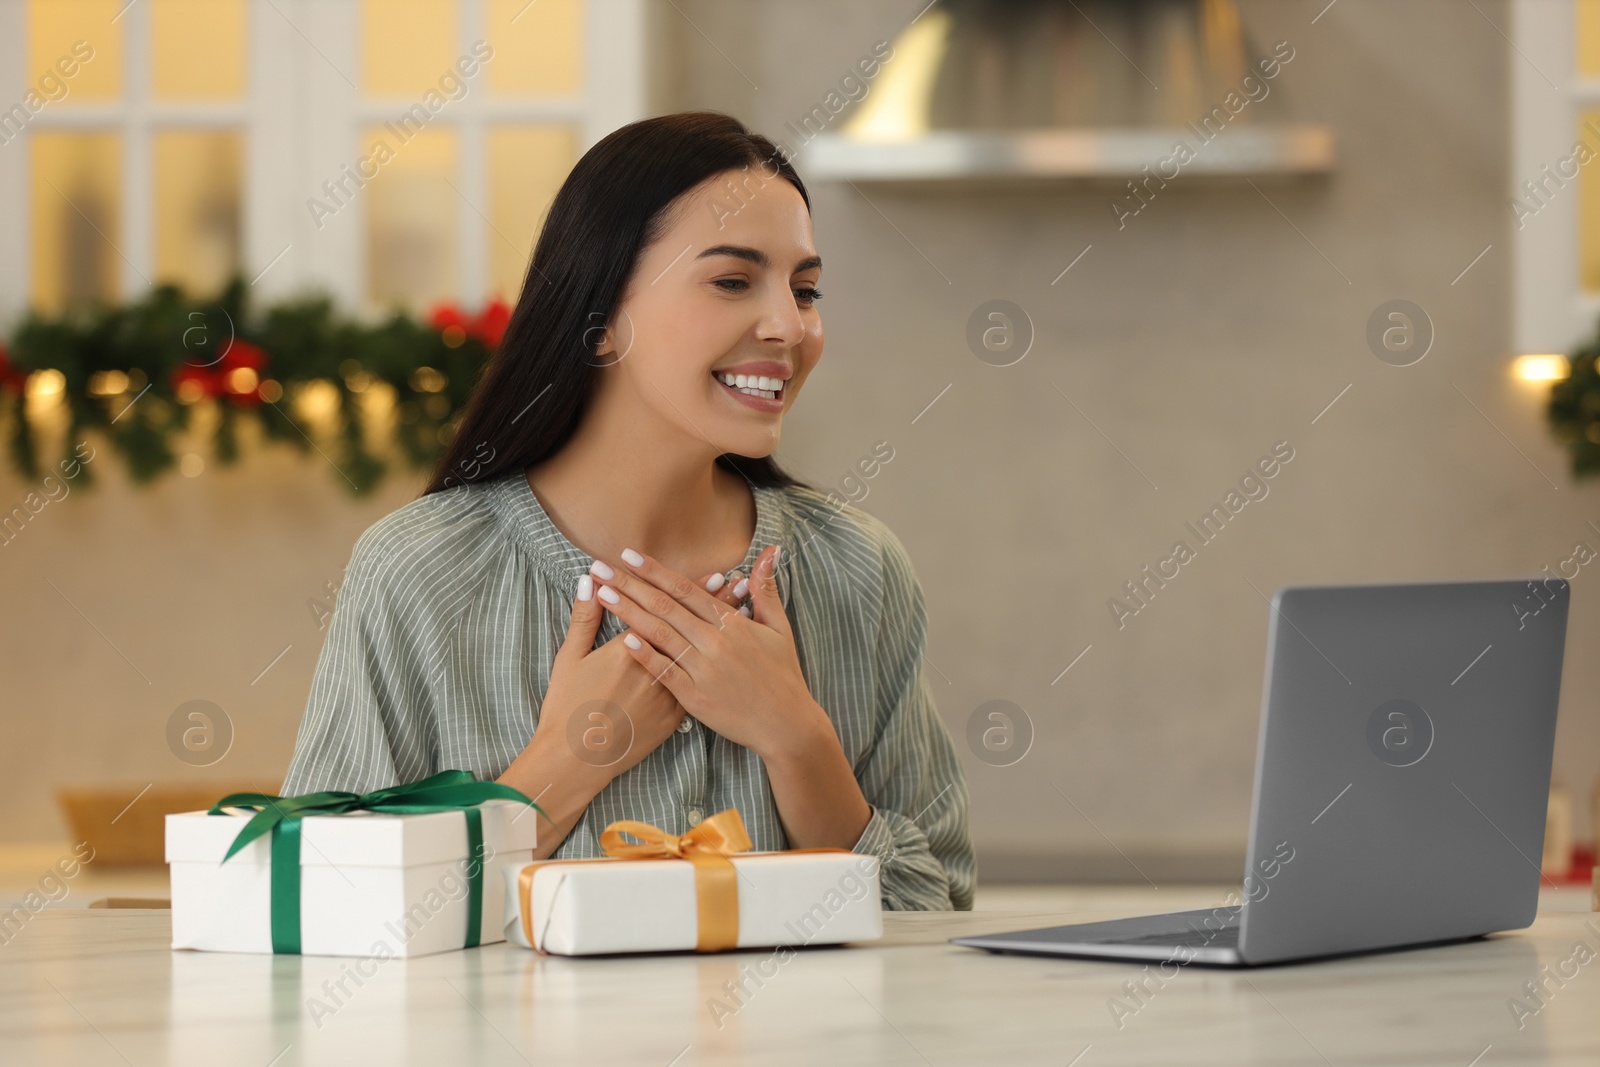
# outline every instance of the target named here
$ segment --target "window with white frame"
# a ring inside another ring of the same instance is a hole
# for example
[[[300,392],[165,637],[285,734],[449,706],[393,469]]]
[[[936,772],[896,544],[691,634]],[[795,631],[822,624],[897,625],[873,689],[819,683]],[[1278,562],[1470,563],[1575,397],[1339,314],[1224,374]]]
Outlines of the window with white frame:
[[[1565,353],[1594,336],[1600,312],[1600,0],[1511,0],[1513,50],[1509,57],[1512,98],[1512,155],[1508,201],[1514,253],[1513,344],[1519,353]]]
[[[170,281],[202,295],[237,273],[252,283],[252,296],[268,300],[311,289],[328,293],[354,312],[516,296],[543,211],[578,155],[611,129],[643,115],[642,0],[0,0],[0,315],[9,319],[28,305],[52,312],[79,301],[133,299],[147,286]]]

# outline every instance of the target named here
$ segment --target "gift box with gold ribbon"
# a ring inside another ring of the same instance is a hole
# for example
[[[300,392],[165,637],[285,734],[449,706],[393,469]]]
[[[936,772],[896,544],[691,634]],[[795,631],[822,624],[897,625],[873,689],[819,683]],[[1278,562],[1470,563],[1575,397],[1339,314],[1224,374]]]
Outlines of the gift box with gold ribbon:
[[[699,952],[866,941],[882,937],[878,859],[837,847],[754,852],[738,809],[730,808],[711,816],[679,836],[644,822],[624,820],[611,823],[600,836],[604,857],[538,861],[505,867],[505,939],[545,954],[576,955],[694,950]]]

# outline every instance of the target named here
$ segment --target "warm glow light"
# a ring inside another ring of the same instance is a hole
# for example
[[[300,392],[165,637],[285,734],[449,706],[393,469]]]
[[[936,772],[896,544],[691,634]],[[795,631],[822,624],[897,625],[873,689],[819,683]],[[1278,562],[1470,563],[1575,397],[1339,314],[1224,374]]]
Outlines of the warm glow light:
[[[1558,354],[1528,354],[1517,357],[1513,362],[1511,370],[1513,377],[1523,382],[1538,383],[1562,380],[1570,375],[1570,367],[1565,356]]]
[[[440,392],[447,383],[446,375],[431,367],[423,366],[417,368],[410,377],[410,383],[414,389],[423,392]],[[448,327],[446,331],[457,328]]]
[[[88,390],[92,395],[110,396],[119,395],[127,391],[129,383],[129,377],[125,372],[118,370],[106,370],[92,375],[89,382]]]
[[[374,378],[368,388],[361,393],[360,404],[363,418],[380,432],[388,432],[383,429],[394,416],[396,405],[396,393],[394,388],[387,382]]]
[[[63,392],[65,384],[64,374],[53,368],[32,373],[27,380],[27,396],[31,399],[41,399],[53,397]]]
[[[254,369],[247,367],[240,367],[229,372],[227,379],[228,388],[234,393],[247,394],[254,391],[259,381],[259,376]]]
[[[299,386],[296,391],[294,399],[294,406],[302,417],[314,420],[332,416],[340,402],[339,390],[331,381],[315,380]]]

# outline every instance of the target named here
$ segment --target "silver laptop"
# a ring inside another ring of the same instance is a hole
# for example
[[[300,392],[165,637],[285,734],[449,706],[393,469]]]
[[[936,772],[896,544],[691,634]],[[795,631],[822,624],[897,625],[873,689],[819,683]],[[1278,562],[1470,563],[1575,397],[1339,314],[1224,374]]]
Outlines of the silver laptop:
[[[1252,817],[1242,891],[1212,909],[950,939],[953,943],[997,952],[1247,966],[1459,940],[1530,925],[1535,918],[1569,599],[1567,582],[1541,579],[1280,589],[1272,600]]]

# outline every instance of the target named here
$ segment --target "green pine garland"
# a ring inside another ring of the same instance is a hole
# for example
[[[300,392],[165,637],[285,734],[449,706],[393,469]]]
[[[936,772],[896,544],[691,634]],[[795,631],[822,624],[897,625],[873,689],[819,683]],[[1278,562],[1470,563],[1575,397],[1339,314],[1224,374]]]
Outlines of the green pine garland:
[[[1571,473],[1576,480],[1600,475],[1600,373],[1597,369],[1597,359],[1600,355],[1600,326],[1597,335],[1568,357],[1569,377],[1553,383],[1546,414],[1554,435],[1569,450]]]
[[[18,384],[25,373],[52,369],[64,376],[63,402],[68,410],[67,451],[90,430],[98,431],[124,459],[132,481],[146,484],[176,465],[174,438],[189,428],[196,396],[215,401],[220,415],[211,444],[216,463],[227,467],[238,461],[240,421],[254,419],[266,441],[283,443],[309,455],[317,432],[293,411],[296,392],[316,381],[330,382],[339,392],[332,439],[314,442],[338,469],[333,476],[359,496],[372,492],[389,465],[365,446],[360,393],[379,381],[395,390],[394,450],[412,470],[435,466],[504,323],[505,305],[491,305],[499,315],[498,328],[485,316],[473,322],[452,309],[440,309],[430,326],[400,314],[373,326],[336,315],[330,299],[316,295],[257,311],[249,306],[245,282],[237,278],[214,300],[199,302],[172,286],[155,287],[137,304],[75,308],[55,317],[30,312],[13,333],[7,367],[0,347],[0,412],[14,469],[31,481],[41,477],[36,437]],[[106,396],[107,371],[113,379],[127,388]],[[80,486],[93,480],[86,464],[75,480]],[[239,365],[248,368],[242,378],[228,376]],[[255,387],[236,391],[222,382]]]
[[[258,349],[265,353],[258,390],[248,395],[226,394],[215,399],[219,414],[212,443],[214,459],[224,467],[239,461],[239,421],[255,419],[265,440],[286,444],[307,455],[313,450],[314,429],[292,412],[295,393],[315,381],[331,382],[338,392],[332,440],[315,444],[337,466],[337,478],[359,496],[372,492],[389,466],[365,447],[360,393],[374,382],[387,383],[396,393],[393,446],[410,469],[432,469],[493,349],[507,309],[498,304],[499,325],[486,325],[489,311],[475,324],[446,307],[427,325],[400,313],[374,326],[338,316],[327,296],[304,297],[257,312],[248,306],[246,283],[237,278],[213,301],[197,301],[172,286],[155,287],[137,304],[72,309],[56,317],[30,312],[14,332],[9,355],[0,347],[0,413],[14,470],[31,481],[41,477],[35,426],[30,424],[18,382],[24,373],[52,369],[62,373],[69,417],[65,448],[69,452],[88,430],[98,431],[125,460],[132,481],[146,484],[177,464],[172,441],[189,427],[194,405],[180,398],[180,377],[211,374],[233,357]],[[1546,412],[1553,435],[1569,450],[1571,475],[1578,480],[1600,475],[1600,337],[1600,333],[1568,357],[1570,376],[1553,384]],[[127,390],[108,396],[89,387],[103,372],[122,372],[128,380]],[[92,484],[91,466],[84,464],[75,480],[81,486]]]

